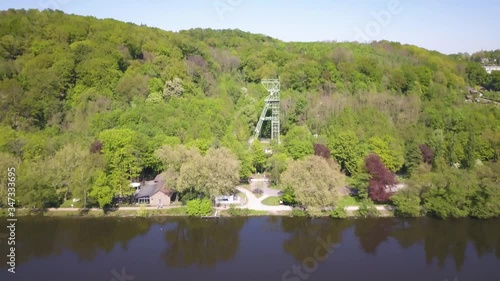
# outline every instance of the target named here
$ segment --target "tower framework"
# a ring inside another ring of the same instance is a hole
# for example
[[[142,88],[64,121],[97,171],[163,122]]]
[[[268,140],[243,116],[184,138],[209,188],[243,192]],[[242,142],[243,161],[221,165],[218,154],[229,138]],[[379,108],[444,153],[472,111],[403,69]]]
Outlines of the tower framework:
[[[258,139],[261,132],[263,122],[267,120],[271,121],[271,139],[280,142],[280,120],[279,116],[280,108],[280,99],[279,95],[280,89],[280,83],[279,79],[263,79],[261,82],[262,84],[267,90],[269,92],[269,96],[265,100],[265,104],[254,133],[254,139]],[[271,116],[268,117],[266,116],[269,109],[271,110]]]

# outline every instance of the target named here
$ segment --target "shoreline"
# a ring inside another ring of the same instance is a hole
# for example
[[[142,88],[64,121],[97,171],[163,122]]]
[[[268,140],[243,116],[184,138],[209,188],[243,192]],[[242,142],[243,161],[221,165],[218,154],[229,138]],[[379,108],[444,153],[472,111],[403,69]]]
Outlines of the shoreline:
[[[170,206],[159,209],[156,207],[148,207],[142,209],[138,207],[122,207],[115,210],[105,211],[101,209],[88,209],[88,210],[73,208],[52,208],[48,209],[43,212],[31,212],[27,209],[16,209],[16,217],[30,217],[34,216],[49,217],[78,217],[82,218],[109,217],[134,217],[138,218],[159,217],[189,217],[184,206]],[[273,211],[259,210],[236,208],[246,212],[236,215],[229,215],[229,208],[214,208],[214,210],[220,210],[218,218],[243,217],[274,216],[289,217],[304,217],[307,215],[294,215],[294,211]],[[394,212],[385,207],[377,208],[380,214],[374,217],[394,217]],[[346,218],[353,218],[358,217],[355,213],[357,206],[348,206],[346,209]],[[8,217],[6,209],[0,209],[0,218],[4,219]],[[327,212],[313,217],[322,218],[331,218],[330,213]]]

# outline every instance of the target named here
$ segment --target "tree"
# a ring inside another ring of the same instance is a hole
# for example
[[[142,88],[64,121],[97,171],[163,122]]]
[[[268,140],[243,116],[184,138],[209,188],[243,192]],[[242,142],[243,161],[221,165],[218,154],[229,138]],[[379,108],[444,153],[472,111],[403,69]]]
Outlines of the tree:
[[[325,145],[316,143],[315,145],[314,143],[314,151],[315,151],[314,155],[322,157],[326,159],[330,159],[331,155],[330,149],[327,147]]]
[[[253,167],[254,165],[256,171],[260,173],[264,171],[264,169],[266,161],[266,156],[263,145],[257,140],[255,140],[252,144],[252,159]]]
[[[419,194],[413,190],[409,189],[403,189],[394,194],[391,198],[391,200],[395,207],[396,208],[395,213],[396,216],[405,217],[417,217],[422,215],[422,208],[420,204],[421,200]]]
[[[287,154],[295,160],[302,159],[305,157],[314,153],[314,149],[312,140],[312,136],[310,132],[306,127],[300,126],[295,126],[285,136],[283,141],[285,150],[286,150]]]
[[[173,97],[182,97],[184,92],[184,90],[181,79],[177,77],[176,76],[173,80],[167,81],[166,80],[165,86],[163,92],[163,96],[168,100]]]
[[[365,167],[366,171],[370,174],[369,186],[369,196],[373,201],[381,203],[385,203],[391,198],[392,192],[388,191],[389,188],[397,183],[394,174],[384,166],[379,156],[375,154],[370,154],[365,161]]]
[[[334,158],[341,166],[343,170],[345,170],[348,175],[354,174],[357,170],[359,161],[363,159],[362,158],[364,153],[356,135],[353,131],[342,131],[328,140],[328,145],[331,150],[331,154]]]
[[[411,175],[416,168],[423,162],[421,150],[417,144],[417,143],[413,141],[410,141],[406,143],[406,145],[405,166],[408,173]]]
[[[219,149],[210,149],[205,156],[196,156],[193,160],[182,165],[177,185],[177,190],[181,192],[188,191],[197,192],[213,199],[217,196],[231,194],[234,190],[239,181],[239,174],[240,164],[234,155],[225,148]]]
[[[345,186],[345,176],[341,173],[337,163],[330,161],[318,156],[310,156],[302,160],[297,160],[289,164],[287,169],[282,176],[282,184],[286,187],[293,189],[297,203],[307,208],[314,207],[322,207],[335,205],[339,197],[339,190]]]
[[[273,184],[278,185],[279,185],[281,181],[280,182],[281,175],[286,169],[288,164],[291,160],[286,154],[282,153],[276,153],[267,159],[266,166],[266,172],[270,173],[270,179]]]
[[[485,86],[488,80],[488,74],[484,68],[478,63],[472,62],[470,62],[466,67],[466,75],[467,79],[471,86]]]
[[[434,159],[434,153],[432,149],[428,146],[425,144],[424,144],[419,145],[419,146],[421,153],[423,162],[427,164],[432,164]]]
[[[91,190],[88,196],[92,198],[97,202],[101,208],[104,208],[112,203],[115,193],[106,175],[103,171],[98,171],[93,185]]]
[[[200,153],[197,149],[193,148],[189,148],[185,146],[181,145],[169,146],[171,145],[166,145],[159,148],[155,153],[156,157],[159,159],[163,166],[162,168],[163,172],[162,174],[167,182],[168,182],[171,189],[177,189],[177,184],[181,169],[184,164],[189,163],[198,159],[201,157]]]
[[[386,167],[393,172],[397,172],[401,168],[404,163],[404,158],[403,149],[397,141],[391,137],[387,136],[384,140],[377,137],[373,137],[369,139],[369,144],[371,151],[378,155]]]

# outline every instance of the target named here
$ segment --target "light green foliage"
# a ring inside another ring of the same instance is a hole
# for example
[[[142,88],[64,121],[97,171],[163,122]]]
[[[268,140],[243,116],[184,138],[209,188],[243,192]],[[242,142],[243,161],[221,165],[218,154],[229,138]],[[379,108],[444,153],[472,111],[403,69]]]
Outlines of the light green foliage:
[[[80,181],[66,175],[48,173],[47,168],[60,166],[66,161],[59,151],[69,143],[87,148],[94,139],[104,142],[102,155],[88,162],[102,163],[88,170],[104,170],[107,186],[102,193],[113,196],[130,193],[127,181],[142,176],[149,178],[162,171],[172,176],[168,182],[176,186],[175,170],[165,171],[154,152],[163,145],[190,145],[207,154],[210,148],[227,147],[241,163],[239,177],[246,178],[256,170],[248,142],[257,121],[267,93],[260,83],[260,78],[280,76],[281,80],[281,121],[282,145],[272,146],[273,152],[298,160],[313,154],[313,134],[327,136],[328,146],[345,173],[359,180],[360,164],[372,146],[391,170],[401,170],[402,165],[415,173],[418,160],[416,148],[402,149],[411,138],[434,149],[434,173],[457,163],[479,178],[475,159],[480,159],[486,167],[500,156],[500,110],[493,105],[463,103],[466,86],[498,89],[499,72],[488,76],[478,63],[481,57],[494,58],[485,51],[462,59],[395,42],[381,41],[371,44],[320,42],[284,42],[265,36],[234,30],[195,29],[178,32],[171,32],[120,22],[64,14],[59,11],[10,10],[0,12],[0,124],[0,151],[14,155],[20,160],[19,188],[24,190],[20,203],[24,206],[57,206],[64,195],[83,196],[97,180],[93,172],[80,174],[88,165],[79,166]],[[278,184],[284,165],[284,158],[272,156],[264,163],[274,182]],[[485,187],[483,198],[495,192]],[[494,207],[496,203],[477,199],[484,204]]]
[[[294,188],[287,186],[284,190],[282,196],[281,194],[281,199],[285,205],[288,205],[293,206],[297,204],[297,200],[296,200]]]
[[[191,161],[187,162],[181,166],[179,177],[177,183],[177,190],[181,192],[188,191],[201,193],[212,199],[220,195],[227,195],[232,193],[239,181],[240,163],[230,151],[224,148],[219,149],[210,149],[205,156],[196,156]]]
[[[266,172],[271,174],[270,175],[270,179],[273,184],[278,185],[280,184],[280,177],[282,173],[286,170],[288,163],[293,160],[285,154],[283,153],[274,153],[272,156],[267,159],[266,164]]]
[[[95,180],[89,195],[91,197],[98,203],[101,208],[103,208],[110,205],[115,195],[115,193],[113,189],[110,181],[107,177],[105,173],[99,170],[96,175]]]
[[[302,126],[295,126],[289,131],[283,139],[284,147],[287,154],[295,160],[302,159],[305,157],[314,153],[313,140],[312,136],[310,132],[306,127]]]
[[[369,139],[369,146],[371,151],[375,153],[379,156],[386,167],[393,172],[397,172],[401,168],[404,163],[404,154],[403,149],[399,142],[391,137],[387,136],[384,139],[373,137]]]
[[[3,171],[3,173],[0,177],[0,183],[2,187],[0,190],[0,206],[6,206],[7,200],[8,188],[13,187],[10,185],[8,185],[9,180],[8,179],[8,171],[11,171],[11,169],[15,169],[13,171],[16,175],[19,171],[19,160],[15,158],[15,157],[11,155],[6,153],[0,152],[0,171]],[[14,189],[15,187],[15,181],[14,183]]]
[[[342,169],[346,171],[347,174],[351,175],[357,172],[359,166],[359,162],[363,160],[364,153],[363,148],[360,143],[357,137],[353,131],[342,131],[335,135],[329,138],[328,143],[328,147],[330,148],[332,157],[341,165]]]
[[[328,161],[320,156],[310,156],[302,160],[297,160],[289,164],[287,169],[282,176],[282,181],[283,185],[293,189],[297,203],[306,207],[321,207],[334,205],[338,200],[339,194],[339,190],[345,186],[345,179],[338,166],[332,160]]]
[[[196,198],[198,199],[191,200],[187,202],[187,209],[186,211],[189,216],[203,216],[210,215],[212,210],[212,201],[208,198],[202,198],[204,199]]]
[[[255,140],[252,144],[251,151],[252,149],[252,159],[253,167],[254,165],[256,171],[260,173],[263,172],[266,161],[266,156],[263,145],[257,140]]]

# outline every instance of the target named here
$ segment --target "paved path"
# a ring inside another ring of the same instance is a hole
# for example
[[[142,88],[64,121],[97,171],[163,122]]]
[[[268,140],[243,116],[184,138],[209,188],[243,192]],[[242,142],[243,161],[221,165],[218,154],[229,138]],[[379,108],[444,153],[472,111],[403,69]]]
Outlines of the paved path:
[[[261,201],[270,196],[272,195],[263,196],[259,198],[258,198],[250,191],[242,187],[237,187],[238,190],[246,195],[247,199],[247,201],[246,205],[241,206],[238,208],[246,208],[254,210],[259,210],[273,212],[290,211],[293,209],[289,206],[285,206],[283,205],[277,206],[270,206],[264,205]]]
[[[84,209],[76,208],[49,208],[46,210],[51,211],[80,211]],[[139,210],[142,208],[140,207],[120,207],[115,210],[121,210],[128,211]],[[160,209],[169,209],[181,207],[183,207],[179,205],[175,205],[173,206],[164,206]],[[159,209],[157,206],[149,206],[151,207],[146,207],[143,209],[150,210],[154,210]],[[102,211],[102,209],[98,208],[91,208],[90,211]]]

